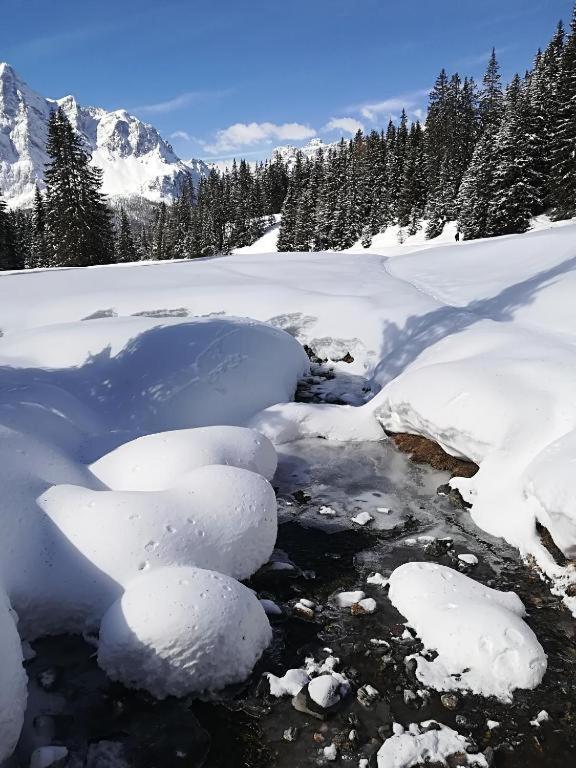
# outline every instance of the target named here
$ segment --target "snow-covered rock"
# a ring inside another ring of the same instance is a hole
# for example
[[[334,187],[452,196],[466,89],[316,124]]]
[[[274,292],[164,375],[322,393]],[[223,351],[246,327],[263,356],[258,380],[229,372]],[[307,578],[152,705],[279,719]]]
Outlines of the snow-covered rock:
[[[27,679],[23,666],[23,657],[20,639],[16,627],[16,618],[6,594],[0,586],[0,764],[11,755],[17,743],[24,720],[27,698]]]
[[[316,704],[324,709],[327,709],[337,704],[341,698],[341,682],[338,677],[332,674],[324,674],[311,680],[308,686],[308,693],[310,697]]]
[[[275,449],[268,439],[255,431],[239,427],[218,426],[166,432],[146,435],[122,445],[92,464],[90,468],[94,475],[114,491],[158,491],[179,485],[190,471],[206,465],[225,465],[251,470],[271,480],[276,470],[277,460]]]
[[[101,624],[98,662],[107,675],[129,687],[145,689],[159,699],[170,695],[181,696],[217,690],[246,678],[271,640],[272,634],[266,615],[254,594],[235,580],[216,572],[194,568],[161,568],[140,577],[128,586],[124,594],[106,613]]]
[[[273,551],[277,532],[276,500],[273,489],[265,478],[247,470],[234,467],[213,465],[193,469],[177,487],[162,491],[97,491],[74,485],[52,486],[37,502],[59,534],[48,557],[55,576],[52,589],[58,590],[60,622],[70,628],[71,621],[94,625],[112,602],[118,598],[126,584],[140,573],[166,566],[195,566],[217,571],[241,579],[248,577],[267,561]],[[77,561],[71,564],[65,553],[73,547]]]
[[[176,156],[171,146],[163,140],[154,127],[144,123],[124,110],[110,112],[94,107],[81,107],[72,95],[58,100],[47,99],[34,92],[7,63],[0,63],[0,188],[4,197],[14,206],[31,203],[36,183],[43,188],[43,175],[48,158],[45,150],[48,120],[51,112],[60,105],[82,139],[86,148],[92,155],[94,164],[103,170],[103,191],[112,196],[141,196],[154,201],[171,200],[177,195],[184,179],[189,175],[196,181],[208,173],[207,165],[198,160],[185,164]]]
[[[466,738],[447,726],[431,721],[426,721],[419,724],[411,724],[407,730],[398,724],[394,724],[394,735],[387,739],[378,752],[377,756],[378,768],[409,768],[426,763],[448,766],[447,758],[458,755],[459,759],[458,765],[477,766],[481,768],[488,768],[488,763],[485,757],[479,753],[471,753],[472,745]]]
[[[266,676],[269,683],[271,695],[275,697],[289,696],[294,696],[300,692],[310,681],[309,675],[302,669],[289,669],[281,678],[268,672]]]
[[[489,588],[450,568],[432,563],[408,563],[399,567],[391,574],[389,596],[393,604],[415,630],[427,649],[436,650],[439,655],[431,662],[417,654],[417,678],[426,685],[440,691],[463,689],[486,696],[495,696],[506,701],[511,700],[514,689],[533,689],[540,683],[547,667],[546,656],[534,633],[521,618],[525,615],[524,605],[514,592],[502,592]]]

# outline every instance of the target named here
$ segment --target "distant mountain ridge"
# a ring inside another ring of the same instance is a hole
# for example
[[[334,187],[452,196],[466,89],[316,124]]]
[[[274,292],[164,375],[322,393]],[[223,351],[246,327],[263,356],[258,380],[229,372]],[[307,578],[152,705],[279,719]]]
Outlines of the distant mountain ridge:
[[[60,106],[83,139],[87,149],[92,155],[94,164],[103,170],[103,191],[113,197],[139,196],[155,202],[172,201],[177,195],[185,177],[190,174],[195,182],[209,171],[208,166],[201,160],[182,161],[154,127],[141,121],[124,110],[108,111],[95,107],[82,107],[72,95],[56,100],[45,98],[31,89],[7,63],[0,63],[0,194],[13,207],[27,205],[32,199],[36,183],[43,189],[43,174],[48,158],[45,150],[48,119],[53,108]]]

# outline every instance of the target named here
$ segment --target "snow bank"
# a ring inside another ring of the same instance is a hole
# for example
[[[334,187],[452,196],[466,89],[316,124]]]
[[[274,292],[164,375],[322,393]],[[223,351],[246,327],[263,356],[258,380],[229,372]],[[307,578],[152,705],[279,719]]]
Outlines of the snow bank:
[[[285,403],[272,406],[257,414],[250,422],[250,426],[262,433],[277,445],[308,437],[320,437],[341,442],[376,441],[384,439],[384,432],[371,410],[339,405],[322,405],[303,403]]]
[[[265,478],[247,470],[229,466],[206,466],[190,471],[177,487],[161,491],[97,491],[73,485],[53,486],[39,498],[38,503],[54,527],[54,540],[48,556],[53,575],[51,587],[55,599],[56,623],[70,631],[96,624],[109,605],[121,595],[123,587],[138,574],[156,568],[175,565],[207,568],[241,579],[249,577],[268,559],[273,550],[277,533],[276,501],[273,489]]]
[[[275,499],[269,484],[243,466],[271,478],[276,460],[272,446],[263,437],[239,426],[211,427],[222,424],[242,425],[265,406],[291,398],[300,375],[309,368],[303,348],[287,333],[253,321],[222,319],[110,318],[7,332],[0,340],[0,487],[3,496],[0,517],[0,580],[20,618],[19,629],[27,640],[48,633],[83,630],[86,622],[94,624],[139,569],[170,564],[207,566],[244,578],[268,558],[276,535]],[[202,471],[201,464],[230,464]],[[67,305],[56,297],[54,307]],[[29,277],[21,274],[19,286]]]
[[[196,694],[217,690],[246,678],[271,640],[272,632],[265,613],[256,597],[250,590],[227,576],[207,570],[174,567],[160,569],[140,577],[128,586],[123,596],[111,606],[102,620],[98,653],[98,663],[109,677],[133,688],[143,688],[158,698]]]
[[[576,496],[574,488],[575,477],[574,470],[576,463],[576,431],[571,431],[549,445],[529,464],[523,475],[524,492],[528,500],[537,506],[535,513],[538,519],[551,533],[557,546],[571,559],[576,559]]]
[[[10,606],[9,599],[0,587],[0,763],[12,754],[18,740],[23,724],[27,698],[27,678],[22,665],[23,661],[21,643],[16,627],[15,616]]]
[[[524,605],[515,593],[493,590],[450,568],[432,563],[408,563],[396,569],[390,577],[389,599],[415,630],[427,649],[438,651],[438,657],[431,662],[417,655],[417,677],[424,684],[437,690],[467,690],[486,696],[495,696],[506,701],[511,700],[513,691],[518,688],[533,689],[539,684],[546,670],[546,656],[535,635],[522,619],[525,614]]]
[[[125,444],[105,455],[90,467],[93,474],[111,489],[119,491],[159,491],[178,485],[189,472],[200,467],[210,465],[227,465],[250,470],[271,480],[276,470],[277,460],[275,450],[270,441],[255,431],[239,427],[218,426],[166,432],[147,435]]]
[[[431,721],[426,721],[419,724],[411,724],[407,730],[398,724],[394,724],[394,735],[386,740],[377,753],[377,760],[378,768],[408,768],[425,763],[447,766],[454,764],[446,760],[455,755],[459,757],[458,765],[479,766],[483,768],[488,768],[488,762],[482,754],[471,754],[472,745],[466,738],[447,726]]]

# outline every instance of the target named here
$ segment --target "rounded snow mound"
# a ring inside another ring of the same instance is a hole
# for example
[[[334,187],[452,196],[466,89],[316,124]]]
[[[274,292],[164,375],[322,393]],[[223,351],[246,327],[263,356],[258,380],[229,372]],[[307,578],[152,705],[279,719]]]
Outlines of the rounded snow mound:
[[[436,650],[439,655],[431,662],[417,655],[417,677],[424,684],[437,690],[469,690],[477,694],[496,697],[509,702],[515,689],[533,689],[540,683],[547,667],[546,655],[534,633],[522,619],[526,612],[520,599],[514,592],[502,592],[489,588],[450,568],[433,563],[416,563],[401,565],[391,574],[389,597],[393,604],[415,630],[427,649]]]
[[[122,445],[101,458],[89,467],[95,476],[114,491],[158,491],[179,485],[186,474],[192,470],[209,465],[227,465],[254,471],[271,481],[276,470],[277,458],[273,445],[266,437],[251,429],[227,426],[211,426],[202,428],[177,430],[147,435]]]
[[[190,567],[171,567],[157,570],[139,577],[128,586],[124,594],[106,613],[101,624],[98,663],[109,677],[129,687],[145,689],[159,699],[169,695],[183,696],[221,689],[225,686],[245,680],[272,638],[272,631],[262,606],[251,591],[230,577],[211,571]]]
[[[215,570],[238,579],[247,578],[269,559],[275,544],[277,533],[276,499],[272,487],[264,477],[245,469],[215,465],[201,467],[190,472],[179,487],[161,491],[96,491],[73,485],[53,486],[41,496],[38,502],[60,534],[52,551],[55,589],[54,608],[60,615],[59,624],[69,632],[87,625],[96,626],[105,611],[120,595],[124,586],[139,573],[167,566],[193,566]]]
[[[16,745],[23,725],[27,699],[27,678],[22,665],[23,661],[21,643],[16,627],[15,615],[4,590],[0,587],[0,764],[11,755]]]

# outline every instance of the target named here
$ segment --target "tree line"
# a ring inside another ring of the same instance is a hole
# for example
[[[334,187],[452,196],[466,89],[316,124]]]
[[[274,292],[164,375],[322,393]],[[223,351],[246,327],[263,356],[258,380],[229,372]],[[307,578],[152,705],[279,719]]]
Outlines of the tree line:
[[[545,51],[538,51],[532,68],[522,76],[516,74],[504,90],[494,50],[479,88],[473,79],[441,71],[431,92],[424,127],[417,121],[410,124],[404,111],[398,124],[390,121],[386,131],[363,133],[309,159],[300,154],[291,173],[279,234],[278,248],[281,252],[348,248],[359,240],[367,248],[375,235],[394,223],[400,227],[400,234],[414,234],[424,225],[428,239],[439,235],[448,221],[456,220],[462,239],[473,239],[527,231],[533,216],[547,212],[556,220],[576,216],[576,8],[567,36],[561,22]]]
[[[532,217],[547,211],[555,220],[576,216],[576,7],[567,35],[561,22],[545,50],[537,53],[532,68],[522,76],[516,74],[505,89],[494,50],[480,86],[469,78],[441,71],[431,91],[425,123],[410,122],[404,111],[397,123],[390,121],[386,130],[358,134],[310,157],[298,151],[292,163],[279,157],[251,166],[244,159],[222,172],[214,168],[195,187],[191,177],[186,178],[174,203],[152,206],[151,215],[136,215],[125,206],[112,207],[101,192],[102,172],[91,164],[89,155],[61,108],[54,111],[49,119],[47,151],[50,161],[45,173],[45,193],[36,190],[33,208],[8,211],[0,198],[0,269],[89,265],[150,259],[192,258],[228,252],[256,241],[274,220],[274,214],[282,213],[278,242],[280,251],[340,250],[360,241],[367,248],[375,235],[395,223],[402,233],[413,234],[424,226],[428,239],[439,235],[448,221],[456,220],[463,240],[527,231]]]

